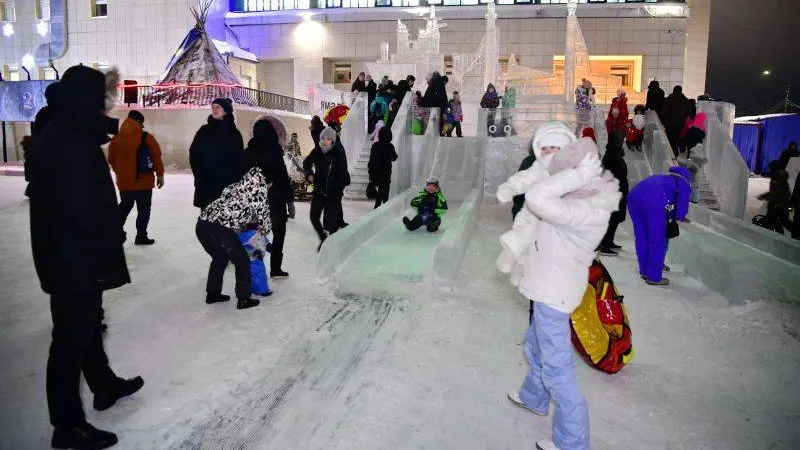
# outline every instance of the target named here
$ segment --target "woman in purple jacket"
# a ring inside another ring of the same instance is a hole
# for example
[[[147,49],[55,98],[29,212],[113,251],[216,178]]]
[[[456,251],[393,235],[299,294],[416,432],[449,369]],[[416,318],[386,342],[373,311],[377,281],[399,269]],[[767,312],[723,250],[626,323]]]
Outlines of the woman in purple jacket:
[[[653,175],[639,182],[630,192],[627,199],[629,213],[633,224],[636,250],[641,275],[649,285],[668,285],[670,281],[662,276],[667,247],[667,221],[673,219],[684,222],[690,222],[687,217],[691,188],[689,180],[689,171],[684,167],[671,167],[668,174]]]

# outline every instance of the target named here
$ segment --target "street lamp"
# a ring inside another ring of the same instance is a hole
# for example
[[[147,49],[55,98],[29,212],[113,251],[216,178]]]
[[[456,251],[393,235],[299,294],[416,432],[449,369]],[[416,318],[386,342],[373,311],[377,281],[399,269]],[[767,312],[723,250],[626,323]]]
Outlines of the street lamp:
[[[762,73],[763,76],[769,76],[773,73],[769,70],[764,70]]]

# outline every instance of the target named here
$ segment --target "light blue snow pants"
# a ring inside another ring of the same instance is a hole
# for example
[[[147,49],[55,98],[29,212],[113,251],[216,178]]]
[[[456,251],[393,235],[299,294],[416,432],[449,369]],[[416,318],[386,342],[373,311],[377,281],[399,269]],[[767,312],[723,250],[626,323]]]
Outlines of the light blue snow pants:
[[[526,333],[525,342],[525,351],[530,368],[519,393],[521,400],[530,408],[538,413],[547,414],[551,398],[555,404],[552,441],[561,450],[586,450],[590,449],[588,406],[578,387],[573,358],[573,352],[570,337],[569,315],[559,311],[543,303],[534,302],[533,322]]]

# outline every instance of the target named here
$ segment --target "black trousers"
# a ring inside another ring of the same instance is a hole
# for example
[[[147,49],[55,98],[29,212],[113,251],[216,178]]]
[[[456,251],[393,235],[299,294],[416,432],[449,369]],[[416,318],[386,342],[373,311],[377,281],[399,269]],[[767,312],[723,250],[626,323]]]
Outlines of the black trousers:
[[[327,196],[315,193],[312,198],[310,209],[310,220],[313,227],[321,240],[326,237],[325,230],[330,234],[336,233],[343,222],[342,211],[341,197],[335,196]],[[324,227],[319,219],[324,212]]]
[[[136,227],[138,236],[147,236],[147,228],[150,220],[152,199],[152,189],[140,191],[121,191],[120,196],[121,200],[119,206],[121,222],[123,228],[135,202],[137,209]]]
[[[795,224],[790,221],[787,211],[768,210],[766,216],[771,220],[774,225],[774,229],[777,233],[784,234],[784,226],[791,232],[794,228]]]
[[[287,204],[278,204],[276,205],[270,205],[270,216],[272,224],[272,231],[273,235],[272,246],[272,251],[270,255],[270,270],[274,272],[282,270],[283,251],[285,240],[288,217]]]
[[[608,228],[599,245],[599,249],[604,250],[608,250],[613,244],[616,232],[620,222],[612,217],[609,222]]]
[[[53,323],[52,339],[47,366],[46,390],[51,424],[56,427],[65,427],[85,423],[85,416],[80,395],[80,375],[83,374],[92,393],[101,393],[111,388],[118,379],[109,366],[108,358],[104,350],[100,327],[100,315],[102,299],[102,290],[89,291],[69,291],[52,293],[50,297],[50,306]]]
[[[674,156],[678,157],[678,143],[682,127],[675,128],[665,128],[666,135],[673,151]]]
[[[375,204],[374,208],[377,209],[381,205],[388,202],[389,196],[390,183],[383,184],[375,184],[377,192],[377,196],[375,200]]]
[[[237,299],[249,299],[252,293],[250,266],[250,258],[240,241],[236,233],[230,229],[218,224],[199,219],[196,226],[196,234],[202,246],[212,259],[209,268],[206,291],[210,295],[221,295],[224,273],[229,261],[235,266],[235,291]]]

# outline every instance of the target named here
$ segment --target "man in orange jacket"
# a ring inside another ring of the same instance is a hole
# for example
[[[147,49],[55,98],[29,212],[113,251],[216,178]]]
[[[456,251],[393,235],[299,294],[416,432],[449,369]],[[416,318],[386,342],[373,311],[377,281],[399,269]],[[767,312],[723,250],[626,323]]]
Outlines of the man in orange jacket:
[[[164,184],[164,169],[159,145],[153,136],[143,131],[144,117],[140,112],[132,110],[121,126],[119,134],[115,135],[110,144],[108,152],[108,161],[115,173],[117,185],[120,192],[120,203],[119,207],[121,220],[123,227],[135,203],[137,207],[137,218],[136,223],[137,233],[134,245],[151,245],[156,241],[148,237],[147,230],[150,218],[153,185],[161,189]]]

